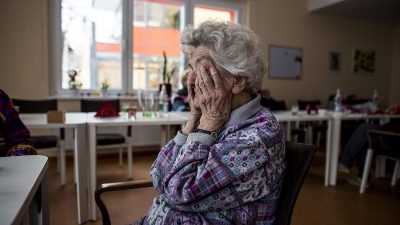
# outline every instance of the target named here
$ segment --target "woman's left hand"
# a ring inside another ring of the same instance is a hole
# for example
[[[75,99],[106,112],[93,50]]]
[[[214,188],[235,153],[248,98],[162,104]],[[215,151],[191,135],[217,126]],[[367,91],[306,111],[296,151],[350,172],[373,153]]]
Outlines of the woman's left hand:
[[[219,74],[213,65],[210,68],[208,72],[203,65],[200,65],[198,70],[196,79],[195,84],[195,89],[202,115],[201,114],[200,122],[198,128],[203,129],[209,131],[216,131],[229,119],[231,108],[232,95],[231,92],[227,91],[220,72]]]

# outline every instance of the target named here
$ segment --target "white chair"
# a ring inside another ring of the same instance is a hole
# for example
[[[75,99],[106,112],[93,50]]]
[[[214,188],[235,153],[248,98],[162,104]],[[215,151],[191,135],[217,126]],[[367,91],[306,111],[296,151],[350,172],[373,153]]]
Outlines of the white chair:
[[[359,190],[360,194],[365,193],[366,188],[372,160],[374,154],[376,155],[383,156],[386,158],[394,160],[396,162],[391,182],[391,186],[395,186],[398,178],[398,174],[400,169],[400,149],[393,149],[395,147],[400,148],[400,145],[392,146],[387,146],[391,148],[391,149],[380,149],[381,146],[378,146],[375,142],[377,136],[380,136],[389,139],[389,138],[395,141],[400,142],[400,133],[386,131],[378,130],[368,130],[368,138],[369,146],[367,152],[362,178],[361,185]],[[379,170],[379,162],[382,160],[379,158],[377,158],[377,162],[376,170]]]

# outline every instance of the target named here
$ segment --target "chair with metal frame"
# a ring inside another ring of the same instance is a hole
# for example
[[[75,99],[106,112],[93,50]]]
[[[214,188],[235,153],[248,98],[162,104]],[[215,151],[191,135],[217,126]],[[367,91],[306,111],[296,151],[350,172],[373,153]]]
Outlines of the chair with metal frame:
[[[58,170],[61,174],[61,184],[64,186],[66,183],[66,159],[64,142],[65,140],[65,129],[61,128],[59,131],[59,136],[55,135],[32,135],[31,138],[33,146],[37,149],[57,148],[57,166]],[[57,110],[57,100],[54,99],[50,100],[36,100],[16,99],[12,99],[13,105],[18,107],[20,113],[47,113],[48,111],[52,111]]]
[[[286,142],[286,168],[279,200],[275,224],[284,225],[290,225],[291,217],[296,201],[304,180],[312,161],[315,151],[315,147],[312,145],[298,143]],[[103,225],[110,225],[111,222],[109,213],[104,201],[101,197],[103,193],[119,191],[124,190],[146,188],[153,187],[152,180],[141,180],[139,181],[134,181],[102,184],[95,192],[95,201],[100,210],[103,221]]]

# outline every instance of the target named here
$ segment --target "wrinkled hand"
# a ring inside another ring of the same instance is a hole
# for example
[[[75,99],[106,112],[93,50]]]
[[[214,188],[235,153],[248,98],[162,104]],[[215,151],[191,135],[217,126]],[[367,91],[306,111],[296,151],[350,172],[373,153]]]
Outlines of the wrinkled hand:
[[[226,90],[221,74],[217,72],[216,68],[213,66],[211,66],[208,72],[203,65],[200,65],[197,72],[197,78],[195,82],[195,91],[201,111],[200,122],[198,128],[203,129],[209,131],[217,131],[229,118],[231,109],[232,93]]]
[[[189,72],[189,75],[187,80],[188,94],[188,101],[190,108],[190,113],[185,128],[181,131],[186,135],[194,131],[197,127],[198,126],[201,115],[202,114],[196,99],[194,90],[195,84],[196,75],[193,70]]]

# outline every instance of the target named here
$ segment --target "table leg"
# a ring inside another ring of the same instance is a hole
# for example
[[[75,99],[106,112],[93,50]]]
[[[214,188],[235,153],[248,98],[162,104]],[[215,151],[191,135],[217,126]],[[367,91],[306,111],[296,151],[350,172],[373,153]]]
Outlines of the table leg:
[[[132,141],[133,143],[132,136],[132,126],[128,126],[128,139],[127,137],[128,143],[127,149],[128,159],[128,177],[129,179],[133,179],[133,173],[132,162],[133,164],[132,155]]]
[[[332,139],[332,147],[330,157],[330,173],[329,180],[330,180],[329,184],[333,186],[337,185],[336,184],[337,172],[337,167],[339,154],[340,144],[341,124],[341,120],[340,116],[333,116],[333,120]]]
[[[80,125],[74,129],[75,142],[74,151],[74,155],[75,175],[76,179],[77,199],[78,219],[78,223],[81,224],[85,223],[88,219],[88,193],[87,164],[86,155],[87,153],[85,144],[86,136],[86,125]]]
[[[167,134],[168,136],[167,127],[166,125],[161,125],[161,139],[160,143],[161,141],[160,146],[161,148],[166,144],[167,140]]]
[[[329,185],[330,171],[330,163],[332,152],[331,154],[332,146],[332,128],[333,128],[332,124],[332,120],[328,120],[328,125],[326,133],[326,152],[325,171],[325,176],[324,185],[327,186]]]
[[[89,161],[90,167],[89,172],[90,170],[89,177],[90,182],[89,187],[89,201],[90,219],[94,221],[96,220],[96,206],[95,202],[94,195],[96,188],[96,163],[97,165],[96,158],[96,126],[94,125],[89,125]]]
[[[287,141],[291,141],[291,122],[289,121],[287,121],[287,126],[286,130],[287,128],[286,132],[287,134],[286,135],[286,139]]]

